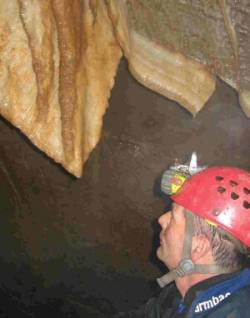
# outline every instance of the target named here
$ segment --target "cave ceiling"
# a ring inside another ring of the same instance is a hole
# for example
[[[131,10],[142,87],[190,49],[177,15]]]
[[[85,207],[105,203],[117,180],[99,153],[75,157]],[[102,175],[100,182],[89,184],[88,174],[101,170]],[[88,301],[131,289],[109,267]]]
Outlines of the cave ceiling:
[[[61,165],[69,172],[77,177],[82,176],[84,164],[100,139],[103,119],[113,87],[119,62],[122,56],[127,59],[129,70],[140,83],[160,94],[177,102],[195,116],[203,108],[215,89],[217,76],[223,80],[238,92],[239,102],[246,116],[250,118],[250,0],[188,0],[171,0],[167,1],[153,0],[30,0],[0,0],[0,114],[25,134],[31,142]]]

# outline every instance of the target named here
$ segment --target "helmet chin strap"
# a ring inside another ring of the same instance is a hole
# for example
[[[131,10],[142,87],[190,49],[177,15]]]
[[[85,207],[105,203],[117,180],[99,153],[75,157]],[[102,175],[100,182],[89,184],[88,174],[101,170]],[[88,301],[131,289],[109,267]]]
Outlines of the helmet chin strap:
[[[162,288],[173,281],[177,278],[186,276],[194,273],[209,274],[219,274],[231,272],[231,271],[225,269],[215,264],[194,264],[191,258],[192,241],[194,229],[194,218],[191,212],[186,210],[185,213],[186,222],[185,229],[185,234],[183,248],[183,253],[181,261],[177,267],[161,277],[156,279],[158,283]]]

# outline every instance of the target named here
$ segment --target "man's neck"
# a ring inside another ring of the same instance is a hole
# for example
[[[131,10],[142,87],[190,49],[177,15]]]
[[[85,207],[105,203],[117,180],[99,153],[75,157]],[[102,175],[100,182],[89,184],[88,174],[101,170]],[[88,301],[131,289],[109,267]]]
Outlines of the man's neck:
[[[215,276],[218,274],[192,274],[194,275],[190,275],[183,277],[178,278],[175,280],[176,286],[183,298],[184,298],[187,292],[191,287],[200,282]]]

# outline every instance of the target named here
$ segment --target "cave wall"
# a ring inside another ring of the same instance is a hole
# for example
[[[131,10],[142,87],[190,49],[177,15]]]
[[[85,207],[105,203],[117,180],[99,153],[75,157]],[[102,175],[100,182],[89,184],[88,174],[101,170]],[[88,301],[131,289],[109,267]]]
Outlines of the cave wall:
[[[123,60],[120,66],[110,101],[110,106],[104,118],[104,126],[101,140],[87,162],[83,177],[79,179],[73,177],[38,150],[16,129],[1,118],[0,125],[0,224],[1,246],[0,250],[1,286],[1,312],[13,317],[17,312],[20,318],[32,315],[39,317],[47,313],[60,317],[70,315],[89,317],[105,317],[118,310],[124,310],[142,303],[157,290],[150,284],[160,273],[161,268],[155,259],[154,253],[159,229],[156,224],[157,217],[163,212],[166,204],[159,196],[158,183],[160,175],[175,158],[184,159],[194,150],[198,151],[199,160],[202,165],[234,165],[244,168],[250,169],[250,149],[249,145],[250,123],[240,108],[236,93],[224,83],[218,81],[216,91],[203,110],[194,118],[178,104],[154,93],[136,82],[127,71],[127,63]]]

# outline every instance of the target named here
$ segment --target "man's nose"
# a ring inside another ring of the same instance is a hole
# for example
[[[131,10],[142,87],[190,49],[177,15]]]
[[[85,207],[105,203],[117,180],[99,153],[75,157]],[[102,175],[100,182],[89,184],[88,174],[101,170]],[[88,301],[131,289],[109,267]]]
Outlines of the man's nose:
[[[170,213],[168,212],[165,213],[158,218],[158,222],[162,228],[163,229],[165,229],[167,226],[169,222]]]

